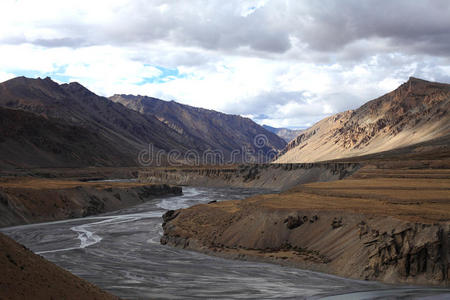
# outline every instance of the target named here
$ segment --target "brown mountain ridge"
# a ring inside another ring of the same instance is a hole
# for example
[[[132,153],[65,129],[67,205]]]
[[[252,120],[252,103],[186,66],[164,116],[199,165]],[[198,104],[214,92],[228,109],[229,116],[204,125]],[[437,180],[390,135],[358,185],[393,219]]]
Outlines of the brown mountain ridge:
[[[29,79],[23,76],[0,83],[0,101],[3,125],[8,125],[10,129],[0,130],[0,165],[9,168],[47,167],[120,166],[136,166],[138,162],[138,154],[151,144],[155,153],[162,149],[162,163],[166,162],[167,155],[172,149],[181,154],[181,163],[183,154],[193,150],[202,153],[208,149],[220,150],[226,154],[235,149],[254,144],[254,139],[259,133],[268,137],[268,144],[263,148],[264,154],[282,149],[286,143],[280,138],[248,119],[214,112],[214,118],[227,121],[218,123],[212,122],[202,123],[202,132],[211,132],[215,142],[206,143],[201,134],[194,134],[196,124],[180,117],[174,112],[169,112],[168,118],[175,120],[185,129],[181,131],[151,113],[143,114],[95,94],[78,83],[59,84],[48,78]],[[199,120],[206,119],[207,111],[196,108],[188,108],[199,112],[197,116]],[[189,110],[185,107],[181,114],[185,114]]]
[[[287,144],[282,138],[251,120],[251,119],[235,115],[226,114],[212,110],[204,109],[182,104],[174,101],[166,101],[155,98],[143,96],[125,95],[115,95],[109,98],[115,102],[119,103],[146,116],[155,116],[162,122],[179,133],[186,136],[190,137],[196,148],[204,150],[208,149],[219,150],[223,152],[226,158],[230,158],[233,151],[246,149],[251,153],[256,153],[261,152],[265,155],[277,153],[273,150],[280,150]],[[255,144],[255,137],[262,136],[261,144]]]
[[[450,104],[450,84],[431,82],[411,77],[408,81],[393,91],[367,103],[355,110],[351,110],[333,115],[320,121],[308,129],[304,131],[281,151],[276,163],[311,162],[338,159],[375,153],[408,146],[446,136],[450,133],[450,117],[448,113]]]

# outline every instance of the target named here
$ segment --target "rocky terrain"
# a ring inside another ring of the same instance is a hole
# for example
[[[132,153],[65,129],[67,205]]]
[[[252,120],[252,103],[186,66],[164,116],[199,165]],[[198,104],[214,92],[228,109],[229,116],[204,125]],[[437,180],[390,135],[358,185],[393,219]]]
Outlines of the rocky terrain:
[[[276,134],[287,142],[289,142],[295,138],[300,135],[303,130],[294,130],[286,128],[277,128],[266,125],[262,125],[265,129],[272,132]]]
[[[275,163],[312,162],[358,156],[385,151],[427,141],[449,135],[450,131],[450,117],[449,113],[450,99],[450,84],[436,83],[411,77],[408,81],[392,92],[369,102],[357,109],[336,114],[320,121],[291,141],[281,153]]]
[[[119,298],[107,293],[90,283],[51,263],[40,256],[36,255],[23,246],[17,243],[8,237],[0,233],[0,299],[56,299],[95,299],[99,300],[108,299],[119,299]]]
[[[134,182],[85,182],[73,180],[20,177],[16,178],[4,178],[0,180],[0,227],[81,217],[112,211],[138,204],[158,196],[182,194],[181,188],[169,186],[164,184],[145,184]]]
[[[285,141],[274,133],[265,129],[254,122],[250,119],[235,115],[230,115],[211,110],[204,109],[181,104],[174,101],[165,101],[155,98],[143,96],[123,95],[115,95],[109,98],[113,101],[121,104],[146,116],[155,116],[165,124],[179,133],[190,138],[196,149],[202,152],[210,149],[224,153],[225,162],[233,159],[233,163],[241,163],[243,159],[242,155],[232,156],[233,149],[242,151],[243,147],[249,151],[249,158],[256,159],[256,162],[265,162],[271,158],[286,145]],[[264,139],[255,144],[255,137],[264,135]],[[258,157],[258,152],[262,152],[262,158]]]
[[[449,286],[450,200],[450,167],[429,168],[430,163],[412,162],[409,168],[403,166],[398,168],[373,165],[366,165],[344,180],[323,183],[310,183],[298,186],[279,194],[269,194],[252,197],[241,201],[228,201],[199,205],[190,208],[167,212],[164,216],[164,234],[161,243],[230,258],[265,261],[299,267],[357,279],[379,280],[384,282]]]

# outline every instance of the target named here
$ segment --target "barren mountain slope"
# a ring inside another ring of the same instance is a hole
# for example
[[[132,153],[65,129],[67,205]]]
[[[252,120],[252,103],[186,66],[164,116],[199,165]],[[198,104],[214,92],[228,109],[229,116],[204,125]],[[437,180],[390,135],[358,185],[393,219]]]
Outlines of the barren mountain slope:
[[[450,103],[450,84],[436,83],[411,77],[408,81],[392,92],[369,102],[357,109],[336,114],[320,121],[310,128],[304,131],[295,139],[289,143],[279,156],[275,163],[306,162],[321,161],[368,154],[399,148],[441,137],[450,134],[450,116],[448,111]]]
[[[125,106],[141,113],[146,116],[155,116],[170,127],[185,136],[191,137],[193,142],[198,149],[210,149],[222,151],[228,160],[233,150],[240,150],[244,147],[256,153],[262,151],[265,156],[268,156],[283,148],[287,144],[284,140],[272,132],[265,129],[251,120],[237,115],[230,115],[211,110],[204,109],[178,103],[174,101],[164,101],[159,99],[144,96],[122,95],[115,95],[109,98],[115,102],[121,103]],[[265,138],[259,140],[257,145],[255,145],[255,137],[263,134]],[[241,161],[241,156],[237,156],[235,162]]]
[[[48,166],[57,167],[70,167],[102,165],[106,166],[117,165],[134,165],[134,157],[119,151],[101,135],[95,132],[79,126],[70,125],[65,121],[52,118],[47,118],[25,111],[0,107],[0,168],[24,168]]]
[[[164,124],[152,116],[145,116],[123,106],[112,102],[91,92],[80,84],[74,83],[60,85],[49,78],[41,79],[31,79],[23,77],[19,77],[0,83],[0,107],[11,108],[23,110],[48,118],[61,121],[69,125],[78,127],[90,132],[91,135],[97,134],[100,140],[113,145],[113,149],[105,147],[100,151],[117,152],[125,154],[123,160],[130,161],[135,165],[139,152],[143,149],[148,148],[148,144],[153,144],[156,150],[161,149],[168,151],[176,149],[182,153],[195,147],[192,141]],[[98,150],[88,146],[87,150],[93,153]],[[117,161],[109,161],[109,164],[124,165]],[[26,118],[22,118],[21,122],[32,122]],[[55,139],[62,139],[62,137],[55,137]]]

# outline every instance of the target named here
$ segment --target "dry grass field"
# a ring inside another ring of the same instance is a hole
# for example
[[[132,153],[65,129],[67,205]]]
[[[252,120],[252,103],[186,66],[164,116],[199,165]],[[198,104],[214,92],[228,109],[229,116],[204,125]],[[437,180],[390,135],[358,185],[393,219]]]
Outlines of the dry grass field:
[[[291,210],[297,209],[308,210],[349,210],[357,213],[368,214],[387,215],[414,222],[418,221],[429,223],[450,220],[450,169],[385,169],[368,166],[361,169],[352,176],[344,180],[329,182],[318,182],[301,185],[278,195],[263,195],[248,199],[249,203],[256,204],[271,208]]]
[[[88,187],[101,189],[117,187],[115,188],[128,188],[142,186],[148,186],[152,184],[148,184],[137,182],[126,182],[104,181],[93,181],[89,182],[76,180],[66,179],[51,179],[43,178],[25,177],[16,178],[4,179],[0,180],[0,188],[17,188],[36,189],[40,190],[45,189],[51,190],[52,189],[66,189],[80,187]]]

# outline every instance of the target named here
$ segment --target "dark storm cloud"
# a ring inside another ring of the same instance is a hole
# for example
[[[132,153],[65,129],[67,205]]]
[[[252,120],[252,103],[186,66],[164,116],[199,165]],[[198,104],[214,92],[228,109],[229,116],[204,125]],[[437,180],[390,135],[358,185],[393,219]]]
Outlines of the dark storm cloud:
[[[154,1],[152,6],[145,2],[131,2],[124,11],[119,11],[118,20],[128,20],[109,24],[106,30],[99,29],[100,36],[94,38],[100,41],[109,42],[149,42],[159,40],[167,40],[179,45],[191,45],[207,49],[220,50],[236,50],[245,46],[259,52],[283,53],[292,48],[290,38],[294,37],[307,46],[309,50],[334,54],[348,50],[347,46],[358,41],[374,40],[370,47],[355,53],[356,58],[364,57],[364,50],[371,55],[374,47],[376,51],[414,53],[447,56],[450,51],[450,2],[443,0],[398,0],[394,1],[326,0],[324,1],[272,1],[248,16],[242,16],[238,11],[239,1],[199,1],[179,2],[175,5],[170,5],[163,14],[160,10],[161,1]],[[377,44],[376,38],[386,40],[382,46]]]
[[[79,47],[88,46],[89,44],[84,40],[80,38],[57,38],[53,39],[37,39],[30,42],[36,45],[52,48],[53,47],[70,47],[75,48]]]
[[[312,50],[328,52],[339,51],[347,45],[359,40],[368,40],[376,38],[382,38],[387,39],[387,45],[385,50],[447,56],[450,51],[450,2],[443,0],[423,0],[411,1],[407,0],[385,1],[364,1],[354,0],[346,1],[327,0],[323,1],[311,1],[309,6],[303,9],[306,17],[298,23],[302,25],[295,33],[298,38],[307,43]]]
[[[257,12],[246,17],[242,16],[238,10],[238,2],[198,1],[191,1],[187,2],[179,2],[175,5],[169,5],[165,12],[161,12],[160,1],[153,6],[139,2],[131,4],[126,13],[136,16],[131,22],[117,26],[113,24],[111,33],[113,37],[125,42],[139,42],[157,40],[166,40],[178,45],[195,46],[212,50],[231,50],[243,47],[249,47],[255,50],[279,53],[284,52],[290,48],[289,35],[285,28],[280,28],[277,24],[278,19],[271,20],[265,15]]]

